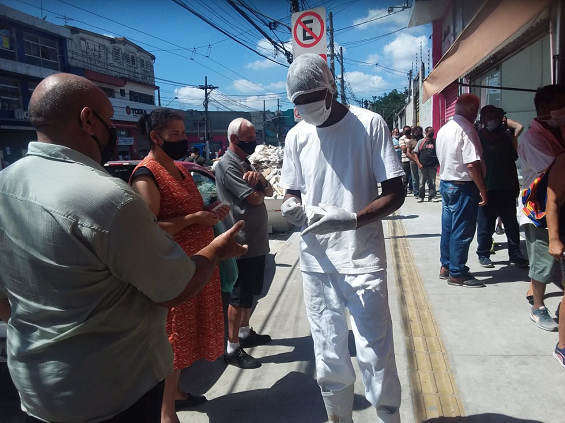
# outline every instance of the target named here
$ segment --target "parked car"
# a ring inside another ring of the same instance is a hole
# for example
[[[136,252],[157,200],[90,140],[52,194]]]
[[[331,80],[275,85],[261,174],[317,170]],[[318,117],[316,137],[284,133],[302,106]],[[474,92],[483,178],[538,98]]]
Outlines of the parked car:
[[[177,161],[177,163],[186,168],[193,178],[196,184],[198,189],[204,200],[204,204],[210,204],[217,200],[217,193],[214,174],[206,168],[191,162]],[[289,228],[288,224],[281,214],[281,209],[282,199],[265,198],[265,203],[268,214],[268,218],[269,232],[287,232]],[[140,160],[129,160],[127,161],[110,161],[104,165],[110,174],[127,182]]]

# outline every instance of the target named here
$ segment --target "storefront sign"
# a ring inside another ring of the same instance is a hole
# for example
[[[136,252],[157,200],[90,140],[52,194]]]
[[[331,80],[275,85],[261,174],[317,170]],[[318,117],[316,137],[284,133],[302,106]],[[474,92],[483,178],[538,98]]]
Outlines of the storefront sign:
[[[29,120],[29,114],[27,110],[17,109],[14,110],[14,115],[15,119],[22,120]]]
[[[121,146],[133,145],[134,143],[134,138],[132,137],[119,137],[118,140],[118,145]]]

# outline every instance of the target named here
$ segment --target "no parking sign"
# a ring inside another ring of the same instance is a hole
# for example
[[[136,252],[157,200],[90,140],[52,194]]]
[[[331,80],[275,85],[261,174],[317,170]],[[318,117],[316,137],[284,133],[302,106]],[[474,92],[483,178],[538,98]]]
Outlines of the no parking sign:
[[[320,54],[326,60],[327,49],[326,38],[326,27],[325,23],[326,17],[326,11],[324,7],[321,7],[294,13],[292,15],[292,24],[293,56],[296,58],[302,54],[309,53]]]

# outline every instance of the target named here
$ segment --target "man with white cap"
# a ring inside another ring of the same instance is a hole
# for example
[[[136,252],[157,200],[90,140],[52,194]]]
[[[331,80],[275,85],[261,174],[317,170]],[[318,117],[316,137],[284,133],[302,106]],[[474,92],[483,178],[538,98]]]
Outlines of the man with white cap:
[[[397,210],[404,202],[403,170],[394,149],[389,130],[381,116],[364,109],[343,105],[335,100],[336,85],[326,62],[318,55],[306,54],[298,57],[290,67],[287,78],[287,95],[304,120],[288,132],[280,185],[287,190],[282,211],[288,221],[303,228],[300,243],[304,296],[314,344],[318,380],[330,422],[351,423],[355,374],[349,354],[346,308],[350,311],[352,329],[355,337],[357,360],[363,376],[366,397],[376,409],[378,423],[399,422],[400,386],[394,356],[392,326],[388,302],[385,247],[381,219]]]

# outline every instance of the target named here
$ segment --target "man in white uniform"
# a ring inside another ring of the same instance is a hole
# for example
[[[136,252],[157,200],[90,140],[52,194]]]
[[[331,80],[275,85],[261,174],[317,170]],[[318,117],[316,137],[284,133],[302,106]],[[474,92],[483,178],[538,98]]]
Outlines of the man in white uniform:
[[[287,134],[281,184],[287,191],[281,211],[288,221],[303,228],[300,243],[304,296],[314,344],[318,380],[330,422],[348,423],[352,421],[353,389],[355,374],[348,350],[348,329],[345,308],[350,311],[352,329],[355,336],[358,363],[362,373],[366,397],[376,409],[378,422],[399,422],[400,386],[394,356],[392,326],[389,308],[386,278],[386,255],[381,219],[397,210],[404,202],[403,169],[395,152],[388,127],[380,116],[367,110],[343,105],[333,98],[337,88],[327,64],[319,55],[305,54],[297,58],[290,67],[287,78],[287,94],[304,119]]]

